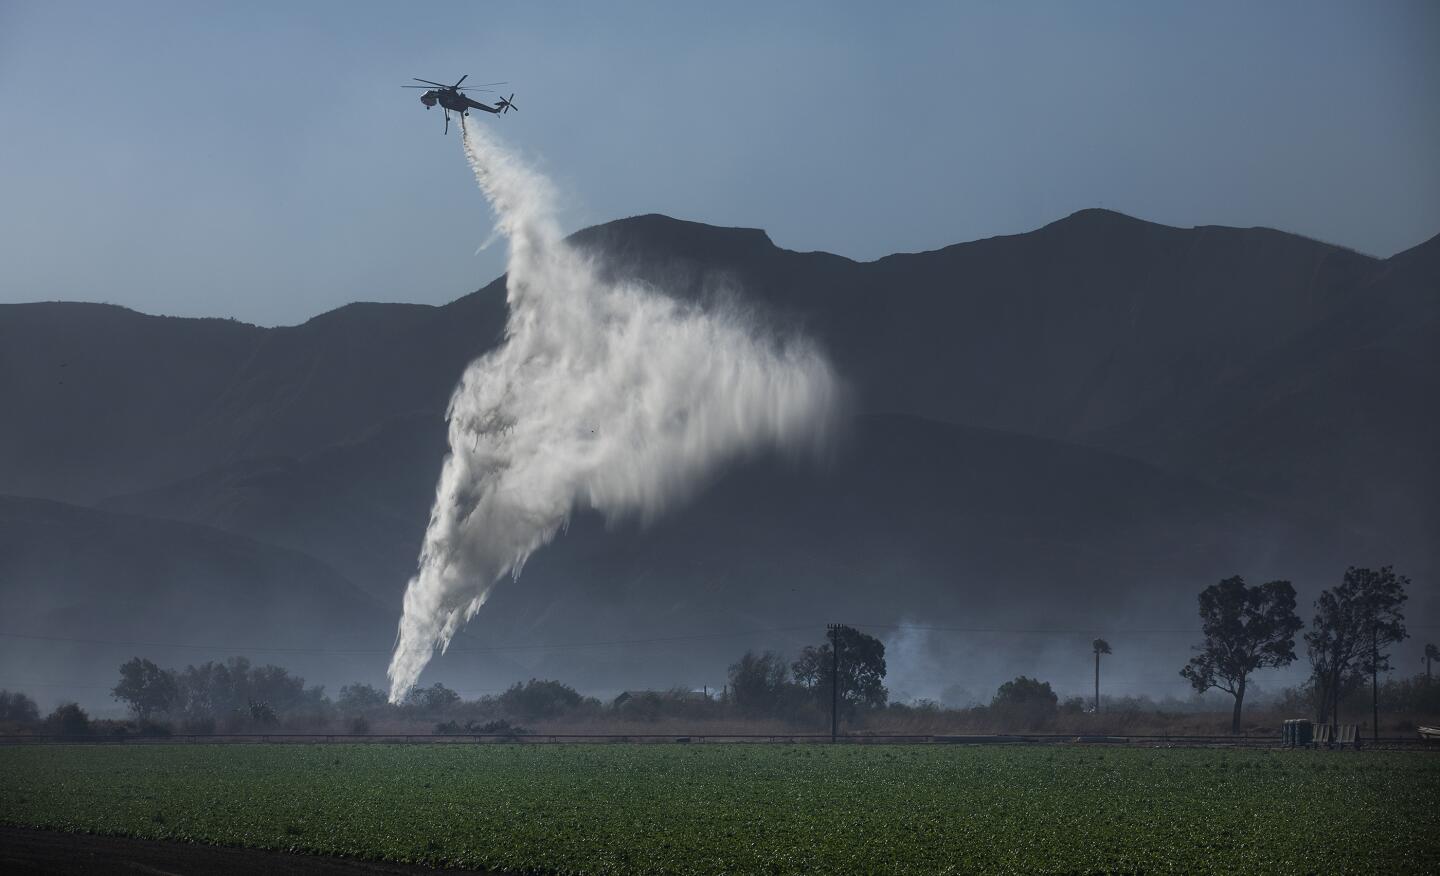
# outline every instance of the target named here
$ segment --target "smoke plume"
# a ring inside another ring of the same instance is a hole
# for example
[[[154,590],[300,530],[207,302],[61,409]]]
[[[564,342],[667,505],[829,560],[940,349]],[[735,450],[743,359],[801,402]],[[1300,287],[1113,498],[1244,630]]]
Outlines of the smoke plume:
[[[555,537],[576,510],[591,507],[612,520],[633,516],[647,522],[685,499],[725,462],[762,449],[816,450],[832,427],[843,391],[824,356],[806,340],[766,332],[736,311],[684,303],[637,284],[602,280],[593,259],[568,245],[560,234],[550,182],[485,131],[462,124],[462,141],[477,182],[498,216],[496,231],[508,241],[508,321],[503,344],[467,367],[452,397],[448,414],[450,451],[442,470],[416,574],[408,583],[398,639],[389,669],[392,702],[407,694],[432,656],[480,609],[495,583],[506,574],[518,577],[528,557]]]

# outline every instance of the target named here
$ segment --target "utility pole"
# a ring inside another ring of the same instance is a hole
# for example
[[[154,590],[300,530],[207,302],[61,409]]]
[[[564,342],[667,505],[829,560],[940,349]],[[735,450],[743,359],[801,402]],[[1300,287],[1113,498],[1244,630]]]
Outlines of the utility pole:
[[[1100,652],[1097,647],[1094,654],[1095,660],[1094,695],[1094,711],[1097,716],[1100,711],[1100,698],[1099,681],[1100,659]]]
[[[1112,653],[1111,648],[1106,640],[1097,637],[1092,643],[1092,647],[1095,655],[1095,690],[1094,711],[1097,716],[1100,711],[1100,690],[1099,685],[1100,663],[1100,658],[1102,654],[1108,654]]]
[[[1378,742],[1378,635],[1377,624],[1372,621],[1372,741]]]
[[[832,693],[831,738],[832,744],[838,741],[838,669],[839,665],[838,654],[839,633],[840,624],[827,624],[827,630],[831,639],[832,659]]]

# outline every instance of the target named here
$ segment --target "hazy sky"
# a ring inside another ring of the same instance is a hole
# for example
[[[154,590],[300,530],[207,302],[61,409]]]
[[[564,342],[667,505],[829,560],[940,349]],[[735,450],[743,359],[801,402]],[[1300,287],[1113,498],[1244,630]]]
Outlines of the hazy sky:
[[[0,1],[0,302],[58,299],[109,301],[156,313],[229,316],[263,324],[294,323],[354,299],[442,303],[479,287],[501,271],[499,249],[476,253],[491,224],[454,136],[443,137],[441,116],[398,87],[413,77],[511,81],[520,113],[480,118],[542,163],[565,194],[569,228],[651,211],[717,224],[765,227],[781,247],[828,250],[861,259],[1033,228],[1087,206],[1104,206],[1168,224],[1268,225],[1387,256],[1440,232],[1440,3],[1426,2],[911,4],[636,3],[632,4],[78,3]]]

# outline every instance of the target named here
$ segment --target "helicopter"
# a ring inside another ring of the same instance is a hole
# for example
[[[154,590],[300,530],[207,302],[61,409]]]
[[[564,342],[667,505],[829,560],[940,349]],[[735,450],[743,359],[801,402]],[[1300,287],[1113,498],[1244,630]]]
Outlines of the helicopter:
[[[475,100],[463,93],[470,90],[481,91],[491,91],[487,86],[503,85],[509,83],[503,82],[488,83],[478,86],[462,87],[462,83],[469,77],[467,73],[453,85],[446,85],[428,80],[413,78],[424,85],[406,85],[401,88],[426,89],[419,99],[429,110],[437,104],[441,106],[445,116],[445,133],[448,134],[449,114],[452,110],[465,116],[473,109],[478,109],[494,114],[502,114],[512,109],[519,110],[513,103],[513,93],[507,98],[501,98],[494,107]]]

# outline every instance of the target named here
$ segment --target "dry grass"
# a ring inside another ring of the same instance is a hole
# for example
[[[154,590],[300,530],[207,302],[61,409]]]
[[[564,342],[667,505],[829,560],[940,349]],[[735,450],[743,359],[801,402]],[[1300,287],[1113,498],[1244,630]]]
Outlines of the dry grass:
[[[1230,732],[1230,712],[1173,712],[1136,710],[1094,714],[1060,712],[1047,722],[1005,721],[988,710],[910,710],[873,712],[853,721],[841,721],[841,731],[852,734],[913,736],[1036,733],[1076,735],[1177,736],[1226,735]],[[594,734],[648,736],[802,735],[829,733],[829,721],[788,722],[776,719],[748,719],[736,716],[664,716],[648,721],[601,712],[546,721],[521,722],[530,733],[540,735],[575,735]],[[1285,720],[1300,716],[1271,709],[1246,711],[1242,725],[1243,735],[1276,736]],[[1417,726],[1437,726],[1440,718],[1382,714],[1381,734],[1400,736],[1413,735]],[[434,732],[434,721],[398,719],[373,722],[370,732],[374,734],[424,734]],[[1341,716],[1344,723],[1358,723],[1368,732],[1368,716]]]

